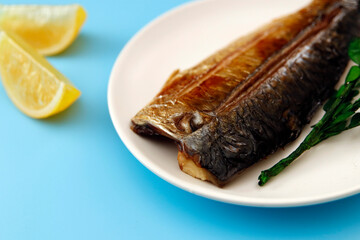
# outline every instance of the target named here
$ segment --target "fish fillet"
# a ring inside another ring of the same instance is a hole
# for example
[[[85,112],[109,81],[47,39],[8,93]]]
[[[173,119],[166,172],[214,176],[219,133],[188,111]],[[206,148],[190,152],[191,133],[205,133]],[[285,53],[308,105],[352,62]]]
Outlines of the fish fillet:
[[[296,138],[305,124],[309,122],[315,110],[328,97],[341,75],[348,61],[346,49],[353,34],[352,27],[358,17],[358,6],[356,0],[315,0],[309,5],[295,13],[276,20],[247,36],[239,39],[192,68],[181,72],[177,71],[170,77],[156,97],[133,118],[131,127],[136,133],[146,135],[162,135],[176,141],[179,150],[178,159],[180,168],[185,172],[200,179],[209,181],[217,185],[223,185],[239,172],[275,151]]]

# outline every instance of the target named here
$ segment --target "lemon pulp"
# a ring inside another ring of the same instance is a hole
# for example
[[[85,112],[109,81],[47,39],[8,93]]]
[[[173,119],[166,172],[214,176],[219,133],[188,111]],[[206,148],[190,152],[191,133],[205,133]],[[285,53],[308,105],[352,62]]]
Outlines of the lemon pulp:
[[[64,50],[74,41],[78,34],[80,29],[86,18],[86,13],[83,7],[77,4],[73,4],[71,5],[60,5],[56,6],[44,5],[0,5],[0,28],[8,32],[12,32],[19,36],[43,55],[54,55]]]
[[[0,34],[0,72],[2,82],[7,93],[10,98],[19,109],[27,115],[34,118],[44,118],[52,115],[64,110],[72,104],[80,95],[80,91],[76,89],[70,81],[58,71],[43,57],[28,45],[20,38],[15,35],[2,31]]]

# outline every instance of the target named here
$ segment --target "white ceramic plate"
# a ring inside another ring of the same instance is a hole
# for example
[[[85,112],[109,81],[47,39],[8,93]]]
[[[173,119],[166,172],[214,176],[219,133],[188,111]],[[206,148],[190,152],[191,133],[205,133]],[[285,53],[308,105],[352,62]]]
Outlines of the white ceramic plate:
[[[360,186],[360,134],[359,130],[355,129],[328,140],[305,154],[287,169],[263,187],[257,186],[257,178],[261,170],[268,168],[295,148],[308,132],[308,127],[297,141],[252,167],[224,188],[220,188],[193,178],[180,171],[177,161],[177,150],[174,144],[156,141],[136,135],[129,128],[131,118],[154,97],[173,70],[189,68],[233,40],[253,30],[259,26],[273,19],[296,10],[309,2],[308,0],[272,0],[271,4],[266,0],[203,0],[189,3],[179,7],[163,15],[152,22],[135,35],[118,56],[113,68],[108,88],[108,104],[113,123],[123,142],[139,161],[160,177],[176,186],[198,195],[225,202],[243,205],[277,207],[308,205],[325,202],[345,197],[359,192]]]

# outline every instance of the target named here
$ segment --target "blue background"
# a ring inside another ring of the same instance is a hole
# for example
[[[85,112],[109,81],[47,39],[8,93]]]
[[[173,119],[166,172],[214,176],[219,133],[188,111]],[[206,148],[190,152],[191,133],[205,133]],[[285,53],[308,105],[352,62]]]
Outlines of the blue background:
[[[169,184],[156,176],[140,164],[126,148],[114,130],[107,107],[107,85],[112,66],[118,54],[131,37],[145,25],[159,15],[187,1],[183,0],[160,0],[104,1],[78,0],[87,10],[88,18],[78,38],[70,48],[60,55],[48,58],[50,62],[73,82],[82,92],[81,98],[68,110],[47,120],[33,120],[20,113],[9,100],[2,86],[0,86],[0,240],[21,239],[271,239],[348,239],[360,238],[360,195],[329,203],[306,207],[275,209],[244,207],[217,202],[193,195]],[[74,3],[71,1],[54,1],[48,0],[32,2],[13,0],[6,0],[3,4],[27,3],[48,4],[59,4]]]

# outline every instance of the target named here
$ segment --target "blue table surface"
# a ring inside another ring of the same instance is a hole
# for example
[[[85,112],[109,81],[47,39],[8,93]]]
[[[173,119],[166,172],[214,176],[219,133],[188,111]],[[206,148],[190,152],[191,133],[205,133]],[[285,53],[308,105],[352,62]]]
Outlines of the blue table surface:
[[[19,239],[272,239],[355,239],[360,237],[360,195],[354,196],[333,202],[313,206],[292,208],[260,208],[239,206],[218,202],[193,195],[174,186],[157,177],[137,161],[124,145],[114,129],[109,115],[107,103],[107,85],[112,66],[118,54],[131,37],[146,24],[161,14],[188,1],[185,0],[153,0],[111,1],[77,0],[87,10],[88,18],[77,40],[62,54],[48,58],[50,62],[73,82],[82,92],[81,98],[65,112],[46,120],[34,120],[20,113],[9,100],[2,86],[0,86],[0,230],[0,240]],[[3,4],[29,3],[44,4],[61,4],[74,3],[69,0],[54,1],[50,0],[25,1],[21,0],[5,0]]]

